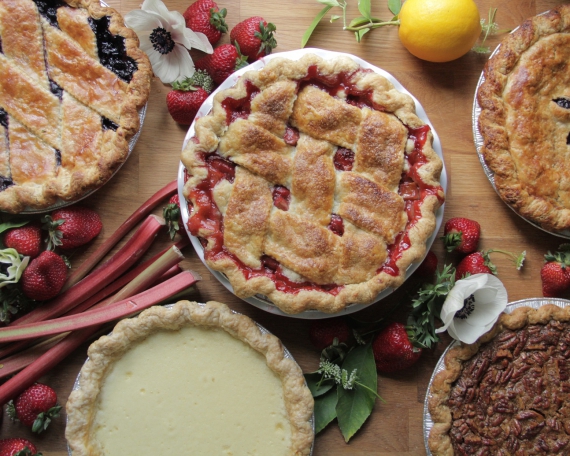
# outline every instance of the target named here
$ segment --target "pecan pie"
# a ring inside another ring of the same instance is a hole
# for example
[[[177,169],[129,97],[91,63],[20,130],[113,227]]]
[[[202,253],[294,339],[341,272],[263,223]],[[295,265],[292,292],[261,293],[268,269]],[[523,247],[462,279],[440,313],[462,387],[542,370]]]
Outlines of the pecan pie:
[[[189,177],[183,192],[192,207],[188,223],[188,230],[201,240],[207,265],[227,276],[236,294],[244,298],[259,294],[268,298],[284,312],[296,313],[311,309],[335,313],[351,303],[369,303],[384,289],[401,285],[410,264],[425,255],[426,242],[436,227],[435,212],[445,199],[439,179],[443,164],[432,148],[432,132],[417,116],[412,98],[398,90],[383,76],[362,68],[348,56],[327,60],[307,53],[298,61],[274,57],[262,70],[245,72],[234,87],[216,93],[212,113],[195,121],[195,136],[191,137],[181,155]]]
[[[137,109],[145,105],[149,93],[151,71],[147,56],[138,47],[138,40],[134,32],[124,26],[122,18],[115,10],[101,6],[98,0],[1,0],[0,5],[0,210],[17,213],[27,209],[42,210],[59,200],[73,200],[104,183],[128,155],[128,141],[140,127]]]
[[[568,162],[570,145],[570,5],[561,5],[555,9],[527,20],[515,31],[504,39],[497,51],[489,60],[484,70],[484,81],[478,91],[477,98],[480,106],[479,129],[483,138],[482,153],[487,164],[494,174],[495,186],[502,199],[524,217],[549,230],[566,230],[570,228],[570,169]]]
[[[570,309],[549,304],[536,309],[526,307],[515,309],[512,314],[502,314],[494,328],[474,344],[454,347],[445,355],[445,369],[435,376],[432,386],[429,408],[434,424],[429,437],[429,446],[433,455],[530,455],[547,454],[570,455]]]
[[[312,426],[313,399],[298,365],[285,351],[279,339],[259,328],[250,318],[233,312],[226,305],[215,302],[204,304],[182,301],[170,308],[157,306],[143,312],[139,317],[120,321],[109,336],[104,336],[90,346],[88,360],[81,370],[78,388],[71,393],[67,406],[68,419],[66,437],[74,456],[118,456],[134,454],[254,455],[309,455],[314,437]]]

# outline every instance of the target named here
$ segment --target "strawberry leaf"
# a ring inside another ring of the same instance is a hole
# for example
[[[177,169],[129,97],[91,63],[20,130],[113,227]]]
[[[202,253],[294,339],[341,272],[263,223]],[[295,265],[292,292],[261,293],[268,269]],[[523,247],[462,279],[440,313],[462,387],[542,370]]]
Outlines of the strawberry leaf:
[[[349,352],[342,365],[342,369],[349,373],[356,371],[356,382],[351,389],[346,389],[339,385],[338,390],[338,402],[336,406],[337,417],[340,429],[346,442],[356,433],[371,414],[377,395],[377,373],[371,343],[363,346],[357,346]]]
[[[304,48],[309,40],[313,32],[319,23],[326,14],[333,6],[328,3],[319,13],[312,22],[308,28],[303,35],[301,44],[301,48]]]
[[[401,0],[388,0],[388,7],[390,11],[394,16],[398,15],[401,9],[402,4]]]
[[[330,389],[326,394],[316,397],[314,401],[315,432],[316,434],[323,430],[328,424],[334,420],[337,416],[336,408],[338,399],[337,387]]]

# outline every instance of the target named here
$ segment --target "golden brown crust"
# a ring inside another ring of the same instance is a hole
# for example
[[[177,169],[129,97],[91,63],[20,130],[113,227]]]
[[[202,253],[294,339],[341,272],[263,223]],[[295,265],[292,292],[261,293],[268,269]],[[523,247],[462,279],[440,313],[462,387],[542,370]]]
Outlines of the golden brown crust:
[[[212,112],[195,122],[195,137],[190,139],[182,153],[182,161],[191,175],[184,187],[184,194],[191,204],[198,204],[198,186],[208,181],[207,155],[214,153],[266,180],[276,200],[265,220],[267,231],[261,246],[262,253],[273,258],[283,267],[283,274],[295,284],[315,284],[323,287],[301,287],[293,293],[280,290],[272,279],[263,274],[254,274],[248,279],[230,256],[209,254],[219,247],[214,238],[215,230],[206,223],[195,226],[194,234],[207,240],[205,259],[209,266],[227,276],[236,295],[245,298],[258,294],[265,296],[286,313],[296,313],[311,309],[334,313],[353,303],[370,303],[383,290],[403,284],[407,267],[424,256],[426,242],[436,226],[435,212],[445,197],[439,183],[443,164],[432,147],[432,135],[429,131],[421,153],[425,159],[414,171],[431,192],[420,204],[413,221],[408,219],[404,200],[398,193],[403,174],[410,170],[412,130],[425,126],[416,114],[413,98],[396,90],[387,79],[375,73],[361,70],[357,63],[345,56],[327,60],[307,53],[298,62],[274,57],[262,70],[245,72],[234,86],[215,94]],[[312,85],[310,78],[316,74],[324,81],[336,81],[341,73],[356,92],[366,94],[368,103],[354,104],[346,92],[326,89],[326,83]],[[238,195],[231,179],[222,179],[212,190],[213,198],[223,216],[226,208],[237,207],[231,200]],[[393,260],[393,273],[381,269],[389,259],[388,249],[405,229],[411,245]],[[335,166],[335,155],[343,153],[343,148],[355,152],[352,172]],[[334,234],[330,226],[333,216],[342,218],[344,234]],[[278,205],[280,186],[290,191],[287,208]],[[225,109],[233,103],[238,105],[236,120]],[[287,137],[291,130],[297,130],[298,141]],[[328,287],[336,287],[334,294],[324,291]],[[247,266],[255,264],[250,257]]]
[[[503,313],[491,330],[482,336],[473,344],[459,344],[448,351],[444,359],[445,369],[435,375],[429,393],[428,408],[433,422],[433,426],[430,432],[428,443],[431,453],[435,456],[453,456],[454,452],[449,434],[452,423],[452,413],[448,404],[448,400],[452,385],[459,377],[462,371],[463,363],[474,357],[478,352],[481,345],[490,342],[499,334],[506,329],[515,331],[530,325],[540,324],[545,325],[551,320],[563,322],[570,322],[570,307],[560,307],[553,304],[547,304],[537,309],[526,307],[517,308],[511,314]]]
[[[68,420],[66,430],[66,439],[75,456],[96,456],[100,454],[93,442],[89,442],[96,404],[101,387],[111,367],[133,344],[158,331],[164,330],[175,331],[185,326],[199,326],[221,328],[265,356],[269,368],[282,380],[285,404],[291,427],[291,455],[309,455],[314,437],[311,421],[313,410],[313,398],[305,382],[301,369],[294,360],[286,356],[283,346],[278,338],[261,330],[249,317],[235,313],[224,304],[212,301],[205,304],[186,301],[181,301],[169,309],[164,307],[156,306],[144,311],[137,318],[121,320],[109,336],[103,336],[89,347],[88,354],[89,358],[81,370],[78,388],[72,392],[66,406]]]
[[[147,56],[139,49],[136,34],[125,26],[119,13],[111,8],[102,7],[98,0],[67,1],[68,5],[56,10],[60,29],[51,25],[39,12],[32,0],[7,0],[0,5],[0,33],[3,45],[3,53],[0,57],[1,81],[12,80],[12,84],[0,84],[0,106],[7,112],[8,134],[13,120],[23,125],[49,147],[56,165],[49,174],[41,173],[35,174],[25,160],[14,160],[9,143],[5,154],[7,165],[2,167],[3,188],[0,192],[0,210],[15,213],[25,210],[39,210],[47,208],[59,199],[75,200],[106,182],[129,154],[129,140],[139,129],[139,111],[148,99],[152,71]],[[109,17],[109,32],[125,39],[126,54],[136,62],[137,68],[128,84],[98,62],[96,37],[88,22],[89,18],[99,19],[104,16]],[[50,91],[50,79],[64,91],[62,99]],[[117,124],[117,129],[102,129],[102,116]],[[80,113],[85,115],[85,123],[78,121]]]
[[[479,129],[483,138],[481,152],[494,175],[495,185],[502,199],[524,217],[550,230],[564,230],[570,228],[570,173],[567,167],[568,142],[570,137],[570,112],[556,103],[556,99],[565,99],[570,104],[570,5],[561,5],[547,13],[530,18],[515,31],[504,39],[496,53],[489,60],[484,69],[484,81],[479,88],[477,97],[481,110],[479,118]]]

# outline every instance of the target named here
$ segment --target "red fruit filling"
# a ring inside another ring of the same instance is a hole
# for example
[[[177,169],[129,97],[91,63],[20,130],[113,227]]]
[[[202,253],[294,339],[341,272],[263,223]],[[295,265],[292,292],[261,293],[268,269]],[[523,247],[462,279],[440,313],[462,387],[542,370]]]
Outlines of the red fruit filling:
[[[231,259],[242,271],[246,280],[253,277],[266,276],[273,280],[278,290],[295,294],[302,290],[319,290],[335,295],[342,289],[342,285],[320,285],[308,282],[299,283],[292,281],[285,276],[278,261],[265,255],[261,260],[261,267],[255,269],[247,266],[234,255],[226,250],[223,244],[223,218],[212,197],[212,191],[216,184],[224,178],[233,183],[235,165],[214,153],[205,155],[205,161],[209,176],[190,192],[190,198],[194,203],[188,226],[191,233],[199,238],[205,249],[205,257],[212,259],[221,256]],[[395,276],[400,273],[396,263],[410,246],[409,231],[421,217],[421,205],[428,196],[434,195],[440,199],[441,187],[428,185],[422,181],[418,171],[428,160],[422,151],[431,128],[427,125],[414,129],[408,127],[408,138],[414,141],[414,149],[405,155],[410,167],[409,171],[403,174],[399,189],[399,193],[405,201],[405,209],[409,218],[405,230],[397,235],[395,242],[388,247],[388,258],[384,264],[379,266],[377,273],[383,272]],[[370,91],[359,90],[351,81],[353,73],[341,73],[337,75],[320,75],[316,66],[310,66],[306,77],[299,81],[300,88],[307,84],[313,85],[337,97],[342,91],[344,99],[349,103],[358,106],[383,111],[384,107],[373,102]],[[247,118],[251,111],[251,101],[259,93],[259,89],[246,80],[246,96],[240,99],[227,98],[222,101],[228,124],[239,118]],[[334,157],[334,165],[337,170],[351,171],[354,163],[354,151],[339,147]],[[286,211],[289,207],[290,191],[284,187],[276,186],[273,191],[274,206]],[[344,232],[343,219],[334,213],[328,228],[341,237]],[[298,139],[299,132],[288,125],[283,140],[290,145],[295,145]]]

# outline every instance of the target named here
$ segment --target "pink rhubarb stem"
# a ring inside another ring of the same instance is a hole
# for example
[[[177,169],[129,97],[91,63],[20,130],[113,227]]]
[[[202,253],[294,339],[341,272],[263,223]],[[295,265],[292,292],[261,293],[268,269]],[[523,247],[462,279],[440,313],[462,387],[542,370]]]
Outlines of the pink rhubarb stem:
[[[151,214],[141,225],[137,231],[118,252],[114,255],[104,264],[86,278],[59,296],[26,314],[11,323],[10,327],[51,319],[64,314],[104,287],[115,278],[119,276],[134,264],[147,250],[160,229],[164,225],[164,221]]]
[[[122,239],[144,218],[149,215],[162,200],[173,195],[177,190],[177,181],[173,181],[157,192],[137,209],[127,220],[84,261],[69,277],[62,291],[64,291],[76,284],[88,274],[105,256],[118,242]]]
[[[45,321],[37,322],[16,327],[8,327],[0,328],[0,342],[12,342],[37,337],[52,335],[98,325],[134,315],[151,306],[173,296],[194,284],[198,279],[189,271],[185,271],[172,278],[136,295],[113,304],[74,315],[67,316]]]

